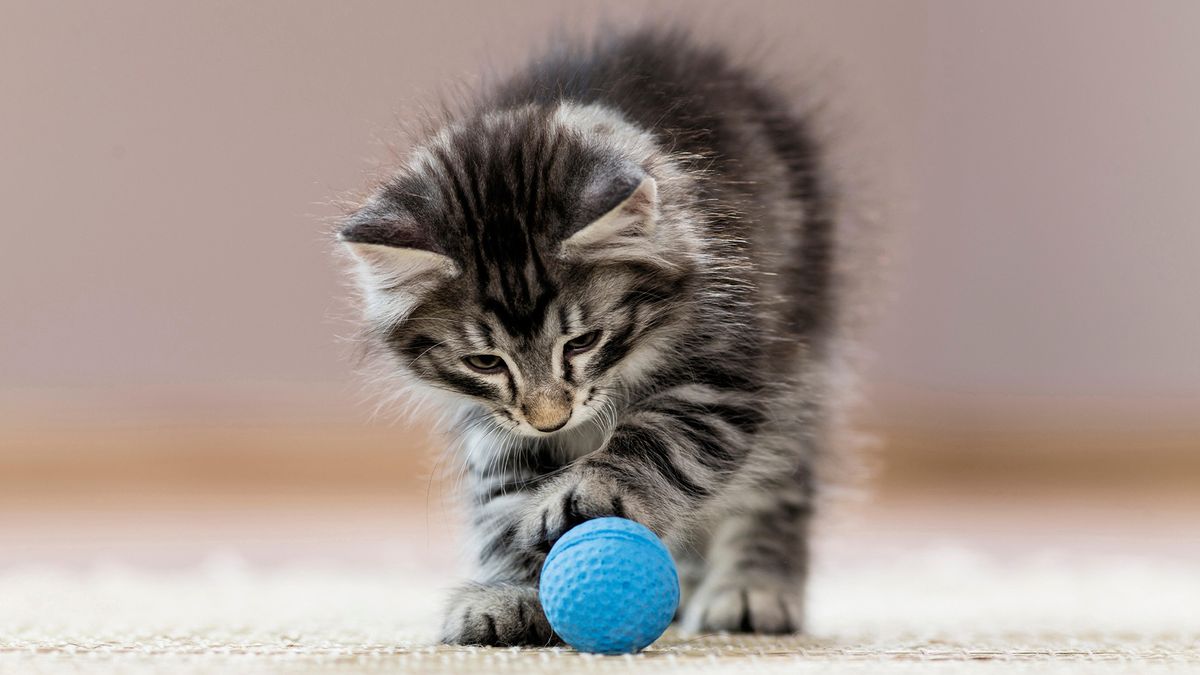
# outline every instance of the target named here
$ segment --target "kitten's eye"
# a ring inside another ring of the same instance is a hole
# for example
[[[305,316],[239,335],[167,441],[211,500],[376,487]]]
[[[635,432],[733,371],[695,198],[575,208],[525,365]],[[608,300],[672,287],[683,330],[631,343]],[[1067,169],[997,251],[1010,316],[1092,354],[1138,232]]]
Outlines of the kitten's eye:
[[[602,331],[597,330],[575,337],[564,344],[564,352],[568,355],[573,355],[583,353],[589,350],[596,345]]]
[[[500,372],[506,369],[506,363],[501,357],[490,354],[479,354],[466,357],[463,360],[468,367],[477,372],[487,374]]]

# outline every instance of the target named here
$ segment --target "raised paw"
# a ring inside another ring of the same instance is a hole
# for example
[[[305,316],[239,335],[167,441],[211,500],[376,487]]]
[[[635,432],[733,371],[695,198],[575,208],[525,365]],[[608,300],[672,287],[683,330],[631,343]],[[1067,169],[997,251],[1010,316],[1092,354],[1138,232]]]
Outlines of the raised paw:
[[[573,527],[587,520],[609,516],[628,518],[645,524],[653,530],[660,531],[658,514],[652,512],[638,495],[624,486],[609,473],[599,469],[584,466],[576,468],[557,479],[541,491],[526,512],[519,532],[523,545],[545,552],[564,534]]]
[[[684,610],[682,624],[684,632],[693,634],[721,632],[771,634],[795,633],[802,631],[803,595],[801,583],[792,580],[746,579],[699,588]]]
[[[560,644],[559,640],[550,627],[539,602],[536,589],[529,586],[503,584],[491,585],[473,583],[464,585],[453,592],[447,605],[441,638],[445,644],[496,646],[546,646]]]

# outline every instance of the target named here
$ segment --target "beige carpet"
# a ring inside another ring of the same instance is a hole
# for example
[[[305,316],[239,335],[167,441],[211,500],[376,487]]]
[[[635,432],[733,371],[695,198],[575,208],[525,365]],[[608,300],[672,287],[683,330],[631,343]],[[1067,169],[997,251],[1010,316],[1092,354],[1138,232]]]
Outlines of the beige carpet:
[[[1102,556],[1080,557],[1028,556],[1002,565],[966,550],[947,548],[908,553],[896,558],[817,569],[812,587],[809,636],[783,639],[725,636],[685,639],[670,634],[637,657],[596,657],[565,650],[467,649],[430,646],[431,628],[444,578],[431,579],[429,571],[315,567],[253,568],[235,558],[215,558],[197,568],[165,572],[117,566],[55,571],[43,565],[0,573],[0,672],[448,672],[564,673],[569,672],[723,672],[854,673],[965,672],[1100,673],[1200,672],[1200,569],[1189,559]]]

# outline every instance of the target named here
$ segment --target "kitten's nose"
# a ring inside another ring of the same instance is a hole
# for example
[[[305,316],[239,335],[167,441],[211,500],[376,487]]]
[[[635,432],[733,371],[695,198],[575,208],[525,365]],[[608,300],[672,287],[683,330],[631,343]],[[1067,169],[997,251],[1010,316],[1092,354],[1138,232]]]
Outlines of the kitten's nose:
[[[565,426],[569,420],[572,413],[571,399],[566,394],[546,395],[539,396],[522,407],[522,411],[529,424],[539,431],[546,433],[558,430]]]
[[[569,420],[570,414],[569,410],[566,415],[562,417],[560,421],[552,423],[550,426],[543,426],[539,423],[535,422],[530,423],[538,430],[545,433],[556,431],[564,427]]]

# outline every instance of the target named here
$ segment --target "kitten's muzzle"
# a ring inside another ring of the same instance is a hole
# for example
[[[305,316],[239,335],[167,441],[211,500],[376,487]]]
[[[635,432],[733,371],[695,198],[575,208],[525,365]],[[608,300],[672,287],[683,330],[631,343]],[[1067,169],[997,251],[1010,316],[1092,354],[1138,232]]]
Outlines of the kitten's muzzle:
[[[527,422],[538,431],[545,433],[556,431],[564,427],[570,419],[572,412],[572,403],[570,395],[565,392],[561,394],[542,395],[521,406],[521,410]]]

